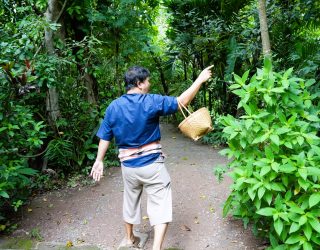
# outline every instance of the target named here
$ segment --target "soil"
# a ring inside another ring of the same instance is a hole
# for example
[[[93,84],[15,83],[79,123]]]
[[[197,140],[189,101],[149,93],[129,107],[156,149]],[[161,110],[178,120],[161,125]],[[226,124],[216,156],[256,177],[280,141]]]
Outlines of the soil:
[[[165,249],[183,249],[188,250],[219,249],[234,250],[245,249],[250,250],[261,249],[262,241],[255,238],[249,229],[245,230],[241,221],[234,220],[230,217],[222,218],[222,206],[228,195],[231,180],[227,178],[219,184],[213,173],[214,168],[219,165],[227,163],[227,159],[218,154],[219,150],[198,142],[194,142],[180,134],[177,128],[169,124],[161,124],[162,136],[162,145],[167,156],[166,165],[171,176],[173,195],[173,221],[169,226],[164,245]],[[81,244],[89,244],[98,246],[104,249],[116,249],[124,235],[124,225],[122,219],[122,198],[123,192],[121,172],[120,167],[109,167],[105,172],[104,178],[96,184],[82,187],[70,188],[49,192],[35,197],[30,204],[26,207],[18,227],[19,232],[36,232],[41,235],[44,241],[66,243],[70,240],[74,245]],[[150,237],[144,249],[152,249],[152,229],[149,224],[146,211],[146,198],[144,194],[142,203],[143,215],[143,223],[135,228],[141,232],[150,232]]]

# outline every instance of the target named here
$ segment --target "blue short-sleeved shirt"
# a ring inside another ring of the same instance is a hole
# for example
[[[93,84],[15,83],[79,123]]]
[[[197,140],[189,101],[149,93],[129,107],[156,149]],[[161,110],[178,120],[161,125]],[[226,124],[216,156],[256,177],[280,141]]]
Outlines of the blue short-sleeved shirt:
[[[164,96],[153,94],[125,94],[111,103],[107,108],[104,119],[97,133],[98,138],[109,141],[114,137],[116,143],[119,148],[136,148],[161,139],[159,124],[159,117],[175,113],[178,109],[177,97]],[[153,154],[122,162],[125,167],[141,167],[150,164],[158,158],[159,154]]]

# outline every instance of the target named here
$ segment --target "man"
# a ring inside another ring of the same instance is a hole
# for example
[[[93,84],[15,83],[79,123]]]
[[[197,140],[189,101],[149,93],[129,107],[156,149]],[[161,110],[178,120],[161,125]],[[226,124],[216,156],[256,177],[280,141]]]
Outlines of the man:
[[[127,94],[123,95],[111,103],[107,108],[104,119],[97,134],[100,139],[97,157],[90,174],[95,181],[99,181],[103,173],[103,159],[113,136],[119,149],[119,157],[121,164],[124,185],[123,218],[125,223],[127,243],[128,246],[136,244],[136,239],[133,233],[133,224],[140,224],[141,218],[140,203],[141,199],[142,189],[145,188],[147,195],[147,211],[150,221],[151,226],[154,226],[154,235],[153,250],[160,250],[162,246],[168,223],[172,221],[172,208],[171,185],[170,177],[164,164],[164,158],[161,151],[159,121],[160,116],[172,114],[178,111],[178,101],[186,106],[191,102],[202,85],[205,82],[211,77],[211,66],[203,70],[193,84],[178,97],[174,97],[148,94],[150,87],[149,76],[150,74],[148,70],[142,67],[134,66],[127,71],[124,78]]]

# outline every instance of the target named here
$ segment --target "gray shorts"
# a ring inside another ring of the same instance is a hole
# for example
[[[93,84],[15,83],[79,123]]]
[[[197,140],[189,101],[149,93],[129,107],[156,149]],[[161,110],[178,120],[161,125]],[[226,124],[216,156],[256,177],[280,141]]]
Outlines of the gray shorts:
[[[124,186],[123,215],[124,221],[131,224],[141,224],[141,198],[143,187],[147,193],[147,211],[151,226],[171,222],[172,220],[172,203],[171,184],[171,180],[166,168],[162,157],[161,157],[153,163],[143,167],[133,168],[122,166],[122,171]]]

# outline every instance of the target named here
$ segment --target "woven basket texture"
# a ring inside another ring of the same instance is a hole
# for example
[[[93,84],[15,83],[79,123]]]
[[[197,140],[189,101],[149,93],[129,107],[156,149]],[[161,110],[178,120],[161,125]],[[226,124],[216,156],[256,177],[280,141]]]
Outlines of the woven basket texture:
[[[178,126],[182,133],[196,141],[200,139],[202,137],[209,132],[213,130],[212,125],[212,121],[209,112],[207,108],[203,107],[193,113],[183,120]]]

